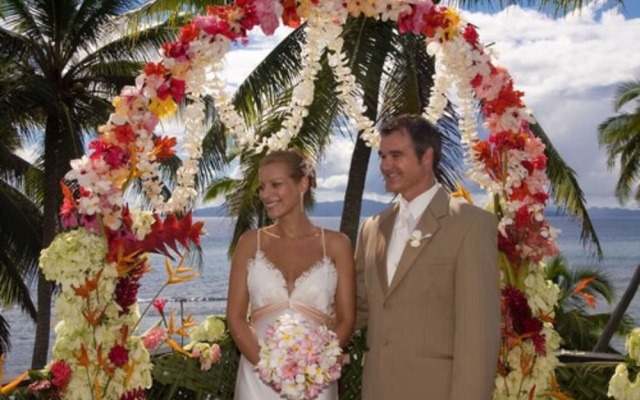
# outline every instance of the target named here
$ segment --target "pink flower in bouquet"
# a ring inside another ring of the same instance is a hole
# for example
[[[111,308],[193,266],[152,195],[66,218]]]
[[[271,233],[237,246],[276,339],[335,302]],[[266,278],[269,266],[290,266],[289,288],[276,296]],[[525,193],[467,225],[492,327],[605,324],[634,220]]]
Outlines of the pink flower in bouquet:
[[[342,366],[340,357],[341,351],[336,335],[324,325],[319,325],[304,319],[297,315],[292,315],[285,314],[278,318],[272,325],[268,327],[264,339],[260,341],[260,359],[256,368],[261,379],[272,386],[276,390],[289,399],[313,399],[332,382],[339,378]]]

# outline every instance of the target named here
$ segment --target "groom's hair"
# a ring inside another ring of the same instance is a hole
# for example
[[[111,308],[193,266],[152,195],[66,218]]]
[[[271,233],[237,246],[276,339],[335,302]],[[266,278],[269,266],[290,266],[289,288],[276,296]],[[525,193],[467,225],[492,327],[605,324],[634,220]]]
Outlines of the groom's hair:
[[[416,155],[420,159],[428,148],[433,148],[433,169],[436,169],[440,160],[442,144],[441,136],[436,127],[420,115],[410,114],[403,114],[385,121],[381,126],[379,131],[382,136],[387,136],[395,132],[400,131],[407,133],[411,137]]]

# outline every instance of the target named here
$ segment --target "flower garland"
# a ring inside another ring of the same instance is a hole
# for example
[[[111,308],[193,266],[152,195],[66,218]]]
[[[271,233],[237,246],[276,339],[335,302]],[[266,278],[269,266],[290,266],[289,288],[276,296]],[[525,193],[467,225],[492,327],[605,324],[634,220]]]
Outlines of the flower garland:
[[[187,247],[189,241],[198,242],[202,224],[192,222],[189,214],[180,221],[172,213],[188,211],[197,193],[194,184],[200,158],[204,116],[203,95],[212,94],[221,119],[239,147],[256,151],[286,148],[301,128],[313,96],[320,58],[325,51],[338,83],[337,96],[367,144],[375,147],[380,140],[373,123],[365,116],[360,93],[343,51],[342,28],[348,14],[396,21],[399,31],[425,35],[427,50],[439,60],[430,100],[423,114],[435,124],[448,104],[445,95],[455,84],[460,102],[460,124],[470,178],[494,196],[494,211],[499,218],[501,261],[503,284],[503,341],[494,399],[549,397],[558,338],[550,323],[558,289],[544,279],[542,259],[555,254],[554,232],[542,214],[547,201],[544,146],[528,129],[533,120],[507,71],[492,64],[473,26],[461,20],[453,9],[434,5],[430,0],[376,0],[346,3],[341,0],[237,0],[233,5],[208,7],[206,16],[197,16],[180,30],[178,41],[162,45],[162,60],[146,65],[134,87],[125,87],[113,103],[115,109],[106,125],[100,128],[100,138],[89,145],[91,154],[73,162],[65,179],[77,182],[72,185],[63,184],[65,199],[61,212],[62,225],[71,231],[61,234],[43,254],[41,265],[48,278],[58,280],[64,288],[57,301],[58,328],[53,360],[40,384],[67,398],[143,398],[139,392],[150,384],[148,354],[140,337],[133,336],[139,314],[135,300],[140,277],[150,269],[144,252],[153,251],[168,255],[177,242]],[[271,137],[258,140],[231,105],[231,98],[224,90],[222,61],[232,41],[247,41],[247,32],[259,24],[265,34],[272,34],[281,19],[287,26],[296,27],[305,19],[308,42],[302,57],[303,69],[289,106],[284,109],[285,120],[281,130]],[[190,103],[185,107],[183,153],[187,156],[178,172],[177,183],[169,199],[164,199],[158,164],[174,154],[175,138],[157,136],[153,132],[160,119],[173,114],[186,97]],[[124,200],[124,192],[133,178],[139,178],[156,212],[130,211]],[[489,137],[483,141],[478,138],[473,106],[479,100]],[[181,263],[175,269],[167,263],[168,285],[192,278]],[[63,322],[83,314],[85,322],[74,328]],[[156,344],[163,334],[156,332],[147,337],[147,344]],[[157,213],[167,213],[164,222]]]

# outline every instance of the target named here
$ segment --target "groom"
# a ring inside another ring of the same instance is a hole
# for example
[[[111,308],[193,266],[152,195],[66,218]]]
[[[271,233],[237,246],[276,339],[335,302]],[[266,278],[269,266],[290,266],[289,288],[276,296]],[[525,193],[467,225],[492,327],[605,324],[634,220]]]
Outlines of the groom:
[[[368,325],[363,377],[363,400],[490,400],[493,387],[500,337],[500,294],[497,255],[497,220],[493,214],[450,196],[436,181],[435,172],[441,153],[441,138],[434,126],[420,116],[404,115],[387,122],[381,127],[380,168],[387,190],[397,194],[399,200],[390,208],[366,220],[361,227],[356,250],[356,266],[358,277],[358,326]]]

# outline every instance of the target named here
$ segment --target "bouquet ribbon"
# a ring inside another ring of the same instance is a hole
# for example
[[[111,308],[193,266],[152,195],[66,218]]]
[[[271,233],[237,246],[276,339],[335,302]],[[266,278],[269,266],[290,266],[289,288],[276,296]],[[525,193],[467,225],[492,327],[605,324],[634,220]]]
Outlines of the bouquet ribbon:
[[[290,309],[297,312],[309,320],[322,325],[327,325],[331,318],[329,315],[305,303],[289,299],[267,305],[253,309],[251,314],[253,322],[256,322],[268,315],[288,309]]]

